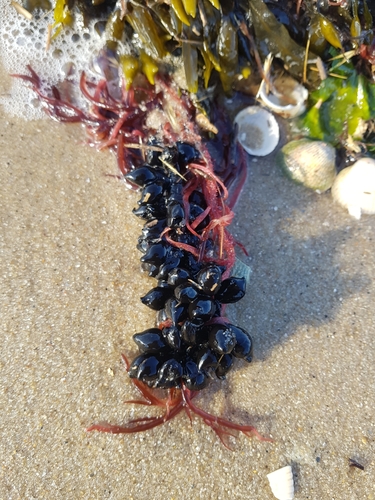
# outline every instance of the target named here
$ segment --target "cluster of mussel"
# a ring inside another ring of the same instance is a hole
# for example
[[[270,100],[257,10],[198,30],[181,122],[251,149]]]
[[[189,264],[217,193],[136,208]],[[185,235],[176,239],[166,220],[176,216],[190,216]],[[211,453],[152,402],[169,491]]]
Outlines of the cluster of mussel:
[[[213,241],[205,240],[204,257],[200,260],[187,250],[187,246],[199,247],[199,238],[186,229],[187,217],[191,223],[200,216],[199,223],[195,230],[199,235],[209,223],[209,216],[203,217],[207,207],[202,191],[193,190],[188,198],[187,209],[184,197],[185,178],[189,176],[188,162],[199,161],[199,152],[189,144],[180,142],[175,147],[148,154],[147,163],[126,175],[126,180],[142,189],[142,195],[134,214],[146,221],[139,238],[138,249],[142,252],[141,263],[143,270],[158,280],[157,286],[153,288],[141,299],[143,303],[157,312],[156,327],[135,334],[133,338],[141,353],[130,364],[129,375],[145,383],[151,387],[164,389],[185,387],[194,391],[202,390],[214,374],[222,380],[233,365],[233,356],[250,362],[252,357],[252,340],[248,333],[240,327],[228,323],[222,316],[222,304],[235,303],[245,295],[245,278],[231,277],[223,279],[225,268],[209,258],[213,250]],[[162,235],[168,230],[168,240]]]

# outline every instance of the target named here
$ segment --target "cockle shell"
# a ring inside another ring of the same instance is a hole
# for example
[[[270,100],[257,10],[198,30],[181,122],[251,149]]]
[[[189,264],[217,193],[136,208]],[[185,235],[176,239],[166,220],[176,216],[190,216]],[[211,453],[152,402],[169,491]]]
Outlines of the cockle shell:
[[[319,193],[326,192],[332,185],[336,176],[335,161],[335,148],[329,144],[321,141],[313,141],[309,139],[300,139],[288,143],[282,148],[278,157],[279,162],[286,175],[296,182]]]
[[[292,468],[288,465],[271,473],[267,475],[268,480],[270,484],[273,495],[279,500],[292,500],[294,497],[294,485]]]
[[[258,106],[249,106],[238,113],[233,123],[237,126],[237,139],[244,149],[250,154],[256,156],[265,156],[274,151],[279,141],[279,127],[277,121],[271,113],[264,109]]]
[[[351,166],[344,169],[339,173],[332,187],[332,195],[334,200],[344,207],[348,209],[350,215],[354,216],[355,218],[360,219],[361,213],[368,214],[375,214],[375,160],[370,158],[362,158]]]

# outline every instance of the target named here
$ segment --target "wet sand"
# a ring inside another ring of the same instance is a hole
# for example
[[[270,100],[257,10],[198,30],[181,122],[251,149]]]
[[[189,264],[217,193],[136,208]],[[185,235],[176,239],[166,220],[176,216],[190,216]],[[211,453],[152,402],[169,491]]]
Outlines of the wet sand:
[[[2,117],[0,137],[1,284],[0,425],[0,499],[175,499],[239,499],[266,500],[273,498],[265,474],[288,464],[293,465],[296,487],[295,499],[374,500],[375,453],[375,307],[375,216],[364,216],[358,222],[333,203],[329,193],[319,196],[283,178],[271,157],[251,163],[232,229],[236,238],[248,249],[249,257],[240,257],[252,267],[251,285],[245,298],[229,312],[231,319],[249,330],[255,341],[255,360],[250,366],[240,362],[224,383],[216,381],[196,399],[199,406],[223,417],[256,426],[261,433],[276,440],[271,444],[239,437],[232,452],[225,449],[211,430],[195,417],[191,425],[184,413],[165,425],[147,433],[124,435],[87,433],[84,428],[95,422],[123,423],[132,418],[158,414],[158,409],[125,405],[124,401],[137,396],[121,362],[120,353],[135,354],[132,334],[153,325],[154,316],[138,300],[155,283],[139,271],[139,254],[134,247],[142,224],[130,213],[138,198],[109,174],[116,174],[116,160],[108,153],[98,153],[85,145],[81,128],[47,121],[27,122],[11,117]],[[364,465],[365,471],[349,466],[349,457]]]

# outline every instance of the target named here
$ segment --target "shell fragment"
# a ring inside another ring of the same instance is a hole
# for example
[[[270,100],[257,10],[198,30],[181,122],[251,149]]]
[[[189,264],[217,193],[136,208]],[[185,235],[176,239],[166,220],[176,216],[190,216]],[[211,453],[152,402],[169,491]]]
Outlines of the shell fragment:
[[[308,90],[302,85],[292,78],[284,76],[277,78],[271,76],[271,68],[273,55],[269,54],[265,61],[263,69],[265,76],[261,83],[257,96],[268,109],[277,114],[285,118],[293,118],[302,114],[306,108],[306,103],[308,96]],[[271,89],[269,87],[271,83]]]
[[[292,468],[290,465],[288,465],[271,473],[267,475],[268,480],[270,484],[273,495],[279,500],[292,500],[294,497],[294,484]]]

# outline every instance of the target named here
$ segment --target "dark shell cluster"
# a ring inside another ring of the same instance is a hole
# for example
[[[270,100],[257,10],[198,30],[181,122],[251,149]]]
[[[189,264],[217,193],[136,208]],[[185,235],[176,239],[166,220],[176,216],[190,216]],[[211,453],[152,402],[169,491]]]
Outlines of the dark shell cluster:
[[[197,217],[201,216],[195,230],[199,235],[209,223],[209,216],[202,215],[207,207],[202,191],[195,190],[184,201],[184,188],[189,177],[188,162],[200,162],[199,152],[189,144],[178,142],[175,148],[167,148],[160,152],[153,151],[148,154],[147,163],[125,175],[127,181],[143,190],[134,214],[146,221],[136,247],[143,253],[141,260],[142,269],[157,280],[157,286],[151,289],[140,301],[157,312],[156,326],[132,336],[141,353],[131,363],[129,375],[152,387],[167,389],[183,385],[194,392],[203,389],[213,376],[223,379],[233,364],[233,358],[242,358],[249,362],[252,358],[252,339],[244,329],[226,322],[221,315],[222,304],[235,303],[245,295],[246,281],[241,277],[222,278],[226,267],[219,266],[208,258],[213,244],[209,239],[205,241],[205,260],[201,262],[185,249],[187,244],[197,249],[202,242],[186,228],[186,217],[192,225]],[[169,242],[163,233],[168,228]]]

